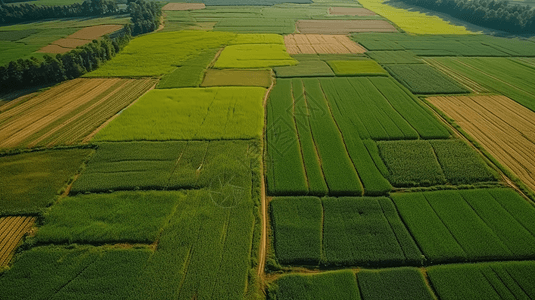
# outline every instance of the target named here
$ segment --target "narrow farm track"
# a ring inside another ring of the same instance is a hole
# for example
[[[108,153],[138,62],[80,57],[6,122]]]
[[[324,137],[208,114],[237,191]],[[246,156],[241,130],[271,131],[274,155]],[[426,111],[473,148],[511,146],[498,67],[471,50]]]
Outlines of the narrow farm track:
[[[0,218],[0,267],[4,266],[8,264],[12,256],[13,252],[23,236],[33,225],[37,217],[27,216],[15,216],[13,217],[8,217]]]
[[[510,165],[513,164],[518,163],[518,161],[508,159],[504,157],[500,158],[494,153],[486,146],[492,141],[488,139],[483,140],[481,135],[476,137],[471,133],[476,132],[477,128],[473,126],[466,126],[470,124],[459,120],[459,115],[453,115],[453,110],[449,108],[448,103],[441,103],[435,98],[448,98],[446,97],[432,97],[436,99],[427,98],[427,101],[424,101],[430,109],[434,112],[435,116],[441,120],[460,138],[466,142],[476,151],[482,156],[485,157],[487,156],[479,149],[472,144],[471,140],[451,124],[440,114],[436,110],[440,110],[456,121],[462,129],[478,141],[483,146],[499,161],[511,169]],[[499,167],[494,165],[494,168],[506,183],[508,185],[522,195],[524,198],[529,199],[522,191]],[[491,132],[496,129],[487,128],[482,131]],[[501,152],[503,155],[507,154],[507,152]],[[518,115],[524,116],[523,112]],[[523,110],[528,110],[523,107],[522,106]],[[494,96],[497,97],[504,97],[502,96]],[[517,103],[511,100],[509,100],[512,102]]]

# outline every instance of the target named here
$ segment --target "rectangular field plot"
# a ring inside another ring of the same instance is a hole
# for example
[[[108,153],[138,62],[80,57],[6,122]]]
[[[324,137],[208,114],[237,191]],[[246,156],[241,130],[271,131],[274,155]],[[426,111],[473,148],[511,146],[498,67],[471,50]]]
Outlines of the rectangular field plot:
[[[255,144],[248,141],[185,141],[183,142],[145,142],[107,143],[99,144],[99,148],[88,164],[86,169],[74,184],[71,190],[72,193],[90,192],[106,192],[111,190],[162,189],[185,189],[209,187],[218,183],[218,179],[232,178],[232,180],[238,182],[250,179],[249,159]]]
[[[428,263],[456,262],[486,260],[526,259],[535,257],[535,239],[533,222],[529,223],[535,216],[535,208],[513,190],[503,189],[484,189],[480,190],[466,190],[395,194],[391,196],[404,222],[427,259]]]
[[[378,15],[374,12],[364,8],[352,7],[330,7],[329,10],[329,14],[334,15],[341,15],[360,16],[374,16]]]
[[[163,89],[189,87],[198,87],[202,81],[207,68],[215,57],[219,49],[210,49],[200,53],[200,54],[186,61],[175,70],[172,72],[163,76],[159,82],[156,88]]]
[[[0,148],[65,145],[80,143],[99,126],[131,103],[155,85],[156,81],[152,79],[76,79],[59,85],[41,93],[23,102],[19,105],[7,107],[0,116]]]
[[[262,102],[266,89],[259,87],[214,87],[210,88],[159,89],[150,91],[141,98],[104,128],[94,137],[93,141],[171,140],[182,140],[231,139],[246,139],[257,138],[262,135],[263,121],[263,111]]]
[[[202,82],[201,86],[205,87],[214,86],[255,86],[264,87],[268,88],[271,84],[271,76],[270,71],[264,70],[223,70],[211,69],[206,72],[203,82]]]
[[[455,121],[466,133],[472,137],[481,145],[501,164],[507,168],[522,180],[530,189],[535,191],[535,163],[532,158],[535,151],[535,113],[506,97],[502,96],[464,96],[462,97],[431,97],[427,100]]]
[[[395,78],[411,91],[416,94],[445,94],[468,93],[469,91],[457,82],[439,72],[429,65],[421,64],[396,64],[392,65],[388,65],[385,67],[392,75]]]
[[[276,66],[281,66],[296,65],[297,61],[292,58],[286,51],[284,45],[274,44],[244,44],[242,45],[231,45],[226,47],[220,55],[214,66],[216,68],[224,69],[225,68],[264,68]]]
[[[13,253],[23,236],[30,230],[34,223],[36,219],[35,217],[25,216],[17,216],[15,217],[6,217],[0,218],[0,267],[6,266],[10,261]]]
[[[193,10],[197,10],[206,8],[204,3],[169,3],[162,7],[162,10],[173,11]]]
[[[121,25],[99,25],[97,26],[85,27],[70,35],[65,38],[59,39],[44,47],[36,52],[49,53],[66,53],[77,47],[90,43],[92,40],[97,39],[103,36],[117,31],[122,29],[124,27]]]
[[[271,208],[275,238],[274,242],[276,255],[282,264],[317,265],[320,257],[320,264],[327,266],[392,266],[410,264],[421,264],[423,257],[416,244],[403,224],[391,200],[383,197],[374,198],[364,197],[323,198],[321,202],[318,198],[308,197],[298,198],[287,197],[274,199]]]
[[[363,53],[366,50],[354,42],[344,35],[333,35],[311,34],[293,34],[284,36],[284,41],[289,54],[340,54]]]
[[[298,62],[300,63],[295,66],[291,66],[275,67],[274,71],[277,77],[283,78],[300,77],[333,77],[334,73],[327,63],[323,61],[319,60],[306,60]]]
[[[381,64],[419,64],[424,62],[418,58],[413,52],[409,51],[370,51],[365,54],[377,62]]]
[[[80,195],[66,198],[52,207],[50,211],[45,214],[43,224],[38,230],[35,238],[39,244],[67,244],[71,243],[86,244],[125,243],[141,243],[150,244],[156,241],[162,229],[167,224],[174,209],[185,197],[183,193],[177,192],[165,192],[159,191],[141,192],[120,192],[108,194]]]
[[[357,195],[362,194],[361,181],[366,195],[384,194],[392,188],[383,176],[388,175],[388,170],[380,158],[377,147],[370,139],[377,140],[431,138],[448,138],[449,131],[442,125],[412,97],[399,88],[390,78],[376,78],[298,79],[288,80],[280,79],[271,94],[268,104],[268,117],[267,138],[268,158],[267,177],[269,193],[277,195],[304,195],[310,193],[316,195]]]
[[[41,212],[54,201],[59,190],[64,186],[71,176],[74,176],[92,150],[88,149],[73,149],[69,150],[55,150],[27,153],[0,157],[0,207],[0,215],[12,215],[37,214]]]
[[[297,28],[300,33],[305,34],[347,34],[353,32],[397,32],[396,28],[385,20],[299,20],[297,23]]]
[[[352,60],[348,61],[342,60],[333,60],[328,62],[329,64],[337,76],[388,76],[388,72],[381,67],[377,62],[370,60],[360,60],[362,61]]]
[[[467,78],[466,83],[468,87],[473,86],[473,82],[485,88],[489,91],[495,91],[512,99],[535,112],[535,69],[507,58],[435,58],[426,60],[431,64],[437,66],[447,74],[452,74],[452,77]],[[472,90],[478,92],[477,88]]]
[[[357,272],[357,280],[363,300],[384,299],[422,299],[431,300],[436,299],[431,289],[427,284],[423,274],[418,268],[403,267],[399,268],[370,270],[363,269]]]
[[[326,299],[361,300],[357,284],[355,274],[349,270],[336,271],[323,272],[319,274],[288,274],[282,276],[270,285],[268,292],[268,299],[293,300]]]
[[[370,51],[409,50],[420,56],[474,56],[495,57],[518,56],[531,56],[535,55],[535,45],[531,42],[507,38],[502,38],[485,35],[422,35],[361,33],[352,35],[353,39]]]
[[[520,261],[518,262],[505,262],[451,265],[436,266],[428,268],[428,276],[440,299],[448,300],[459,299],[531,299],[535,298],[535,287],[532,285],[535,280],[535,261]]]
[[[397,187],[424,186],[446,184],[471,184],[479,182],[496,181],[496,177],[479,155],[466,144],[459,140],[436,140],[426,141],[418,140],[416,141],[382,141],[378,142],[379,153],[389,171],[389,176],[387,176],[392,185]]]

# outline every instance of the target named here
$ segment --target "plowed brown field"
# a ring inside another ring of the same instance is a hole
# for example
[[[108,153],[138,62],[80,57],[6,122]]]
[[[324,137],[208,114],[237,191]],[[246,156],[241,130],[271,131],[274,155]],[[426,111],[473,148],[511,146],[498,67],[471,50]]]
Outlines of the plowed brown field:
[[[340,54],[363,53],[367,50],[351,40],[347,36],[341,35],[332,35],[310,34],[292,34],[284,37],[286,47],[289,54]]]
[[[191,10],[197,10],[206,8],[204,3],[168,3],[161,9],[164,10],[176,11]]]
[[[383,20],[299,20],[297,23],[297,28],[300,33],[305,34],[348,34],[354,32],[397,32],[396,28],[391,24]]]
[[[0,114],[0,148],[10,148],[24,146],[50,146],[58,144],[71,144],[79,142],[96,128],[151,88],[157,83],[152,79],[117,79],[76,79],[62,84],[44,92],[19,105],[13,107]]]
[[[365,8],[344,7],[332,7],[330,8],[329,9],[329,14],[334,15],[341,15],[360,16],[374,16],[378,15],[374,12]]]
[[[16,216],[12,217],[8,217],[0,218],[0,267],[4,266],[8,264],[11,258],[16,247],[25,233],[29,231],[33,225],[36,219],[35,217],[27,216]]]
[[[508,168],[530,188],[535,191],[535,162],[534,158],[535,150],[535,113],[514,101],[504,96],[460,96],[456,97],[428,97],[429,102],[455,120],[459,126],[479,143],[496,159],[503,165]]]
[[[105,35],[119,30],[124,27],[121,25],[98,25],[84,28],[79,30],[73,34],[61,39],[57,40],[46,46],[38,50],[37,52],[46,53],[66,53],[75,48],[79,46],[85,45],[93,40]]]

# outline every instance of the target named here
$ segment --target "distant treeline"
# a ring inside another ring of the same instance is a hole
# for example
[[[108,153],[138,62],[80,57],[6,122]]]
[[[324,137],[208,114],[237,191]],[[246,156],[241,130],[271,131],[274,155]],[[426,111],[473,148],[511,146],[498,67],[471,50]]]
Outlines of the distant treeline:
[[[99,40],[94,40],[90,43],[72,50],[64,54],[58,54],[55,56],[45,55],[43,62],[34,57],[27,59],[19,59],[11,62],[4,66],[0,66],[0,91],[9,91],[34,86],[51,84],[78,77],[88,72],[95,70],[104,62],[111,59],[117,53],[129,43],[131,36],[153,31],[158,28],[161,14],[161,9],[156,3],[148,3],[143,0],[132,0],[128,2],[128,9],[131,15],[132,23],[125,25],[121,35],[113,39],[106,36]]]
[[[7,5],[3,4],[0,5],[0,24],[11,24],[30,21],[35,21],[44,19],[76,17],[103,16],[107,16],[121,14],[125,14],[126,11],[119,9],[115,1],[103,0],[87,0],[82,3],[75,3],[70,5],[48,6],[32,4]]]
[[[437,11],[446,13],[452,16],[469,22],[476,25],[513,33],[535,33],[535,10],[529,6],[511,5],[506,1],[484,0],[399,0],[408,4],[415,5]]]

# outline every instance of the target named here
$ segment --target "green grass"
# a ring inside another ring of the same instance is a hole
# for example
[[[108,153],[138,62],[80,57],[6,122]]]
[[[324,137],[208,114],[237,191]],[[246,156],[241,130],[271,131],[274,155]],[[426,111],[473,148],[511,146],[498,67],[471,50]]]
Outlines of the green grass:
[[[392,185],[399,187],[421,186],[440,185],[446,183],[446,179],[440,165],[435,156],[433,148],[428,142],[419,140],[413,141],[381,141],[377,143],[380,154],[389,171],[388,179]]]
[[[164,140],[217,139],[246,139],[257,138],[262,135],[263,117],[262,99],[265,92],[265,88],[255,87],[216,87],[199,89],[195,88],[153,90],[147,93],[97,134],[92,141]]]
[[[218,185],[218,180],[229,180],[237,184],[249,175],[248,152],[249,147],[254,147],[251,141],[185,141],[183,142],[145,142],[107,143],[99,144],[99,148],[94,156],[89,162],[86,169],[72,187],[72,193],[89,192],[104,192],[122,190],[173,189],[207,188]]]
[[[176,69],[176,66],[181,64],[205,50],[218,48],[228,43],[237,36],[231,33],[195,31],[181,31],[179,32],[167,32],[150,34],[135,38],[113,59],[94,71],[83,76],[86,77],[128,77],[151,76],[158,76],[171,73]]]
[[[35,51],[41,48],[41,46],[32,45],[28,45],[20,43],[5,41],[0,41],[0,54],[1,52],[0,61],[0,65],[2,66],[6,65],[10,62],[24,57],[29,56]]]
[[[322,251],[322,208],[321,199],[314,197],[282,197],[273,199],[270,203],[272,226],[274,234],[274,245],[275,253],[280,263],[285,265],[292,264],[318,265],[321,259]]]
[[[238,34],[236,38],[230,42],[231,45],[236,44],[234,45],[243,44],[277,44],[284,45],[284,40],[282,36],[278,34]]]
[[[106,247],[74,246],[65,247],[51,246],[33,248],[20,254],[11,268],[0,276],[0,288],[2,292],[2,299],[50,299],[54,298],[65,299],[131,299],[134,287],[138,284],[137,279],[152,253],[150,249],[143,247],[136,249],[126,249]]]
[[[530,299],[535,298],[535,289],[533,285],[535,278],[535,264],[532,260],[522,262],[505,262],[470,264],[448,265],[429,267],[428,272],[429,278],[439,297],[444,300],[457,299]]]
[[[63,199],[55,205],[45,214],[43,224],[39,229],[35,237],[38,243],[45,244],[65,244],[76,243],[89,244],[112,243],[144,243],[149,244],[155,241],[163,228],[168,222],[173,209],[184,196],[182,193],[174,192],[121,192],[110,194],[80,195]]]
[[[535,69],[512,60],[505,58],[434,58],[426,60],[434,64],[438,64],[446,67],[455,73],[465,76],[490,90],[506,96],[514,100],[535,112],[535,101],[533,97],[535,93]]]
[[[468,90],[452,79],[439,72],[429,65],[421,64],[398,64],[394,65],[389,65],[385,67],[392,75],[395,78],[411,91],[416,94],[449,94],[468,93]]]
[[[513,190],[501,189],[442,191],[434,192],[395,194],[391,196],[403,220],[430,263],[488,260],[502,260],[518,258],[534,258],[532,250],[535,246],[535,238],[517,218],[524,222],[530,217],[535,216],[535,209],[531,207],[525,211],[521,217],[513,215],[500,204],[507,201],[509,206],[519,209],[525,207],[525,200],[519,197]]]
[[[198,87],[203,80],[204,75],[207,68],[214,58],[219,49],[209,49],[201,53],[197,56],[186,61],[172,72],[163,76],[157,86],[157,88],[162,89],[189,87]]]
[[[345,197],[345,198],[323,198],[324,214],[323,243],[325,259],[325,264],[332,266],[348,265],[361,266],[387,266],[422,263],[422,256],[416,244],[402,222],[391,200],[383,197],[375,198],[368,197],[360,198]]]
[[[24,38],[39,32],[39,30],[35,29],[27,29],[27,30],[7,31],[0,31],[0,41],[16,41]]]
[[[291,91],[291,81],[287,80],[278,82],[272,90],[267,105],[267,118],[268,126],[266,130],[267,150],[266,170],[267,188],[268,193],[272,195],[284,195],[299,194],[303,195],[308,193],[309,189],[304,167],[305,163],[302,158],[301,150],[303,146],[300,144],[294,119],[288,110],[293,108],[293,101]],[[321,181],[324,176],[319,175]]]
[[[418,58],[413,52],[409,51],[370,51],[365,54],[377,62],[381,64],[417,64],[424,62]]]
[[[281,18],[278,17],[274,18],[247,18],[242,17],[238,18],[222,18],[214,27],[214,31],[224,31],[242,33],[266,33],[287,34],[295,32],[295,21],[291,19]]]
[[[361,293],[363,299],[404,299],[408,300],[415,299],[426,299],[431,300],[435,299],[433,292],[426,283],[422,272],[416,268],[403,267],[401,268],[389,269],[369,270],[363,269],[357,273],[357,279]]]
[[[38,214],[55,201],[58,191],[64,186],[71,176],[75,174],[91,151],[90,149],[73,149],[69,150],[54,150],[34,152],[0,157],[0,200],[0,215]]]
[[[370,60],[352,60],[348,61],[340,60],[334,60],[328,62],[334,72],[338,76],[352,76],[350,75],[359,76],[387,76],[388,74],[377,62]]]
[[[274,69],[276,76],[281,78],[296,77],[329,77],[334,76],[332,69],[323,61],[306,60],[304,61],[300,61],[298,65],[294,66],[290,66],[276,67]]]
[[[295,60],[287,53],[284,45],[276,44],[246,44],[242,45],[231,45],[226,47],[220,55],[214,66],[216,68],[264,68],[278,66],[296,65],[297,61]]]
[[[206,72],[203,82],[202,82],[201,86],[205,87],[216,86],[256,86],[269,88],[271,84],[271,76],[270,71],[264,70],[223,70],[211,69]]]
[[[268,299],[287,300],[291,300],[320,299],[325,300],[329,299],[352,300],[357,300],[361,299],[356,281],[355,274],[349,270],[324,272],[320,274],[291,274],[283,275],[268,287]]]

